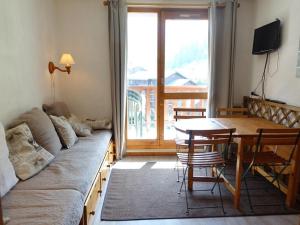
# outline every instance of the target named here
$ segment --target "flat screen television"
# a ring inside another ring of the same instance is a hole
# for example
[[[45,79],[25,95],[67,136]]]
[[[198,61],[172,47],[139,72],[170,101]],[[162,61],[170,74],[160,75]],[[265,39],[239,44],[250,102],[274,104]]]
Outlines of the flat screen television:
[[[256,29],[255,30],[254,35],[254,39],[252,53],[256,55],[263,54],[277,50],[280,46],[280,25],[280,20],[277,20],[273,22],[265,25]]]

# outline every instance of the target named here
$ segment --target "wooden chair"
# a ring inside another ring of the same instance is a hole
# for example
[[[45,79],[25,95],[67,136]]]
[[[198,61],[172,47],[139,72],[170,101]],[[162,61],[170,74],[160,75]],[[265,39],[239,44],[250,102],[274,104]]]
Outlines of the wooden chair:
[[[206,114],[206,109],[204,108],[174,108],[174,117],[175,121],[177,121],[183,119],[191,119],[202,118],[206,118],[205,112]],[[185,143],[185,139],[187,139],[187,136],[180,133],[176,132],[175,145],[176,143],[176,153],[183,152],[187,152],[188,148],[188,144]],[[177,182],[180,182],[180,176],[179,171],[178,158],[176,162],[177,176]],[[201,146],[198,146],[198,150],[199,148]]]
[[[216,117],[219,118],[243,118],[248,117],[248,109],[246,108],[242,108],[238,107],[240,108],[218,108],[216,113]],[[228,150],[228,159],[236,159],[236,158],[235,154],[238,147],[238,143],[237,142],[233,142],[231,146],[231,149]]]
[[[204,108],[175,108],[173,109],[175,113],[174,118],[176,122],[179,119],[189,119],[202,118],[206,118],[206,109]]]
[[[262,129],[257,130],[258,135],[256,139],[256,143],[254,146],[252,145],[248,152],[244,153],[244,157],[243,162],[247,166],[243,175],[242,179],[245,183],[245,186],[250,207],[251,211],[253,211],[253,206],[275,206],[273,205],[264,204],[262,205],[253,205],[251,199],[249,190],[247,183],[247,177],[248,173],[257,167],[263,168],[268,168],[272,169],[272,173],[268,174],[265,178],[271,177],[270,182],[278,187],[279,191],[281,191],[280,176],[285,173],[292,164],[292,160],[297,147],[297,145],[299,149],[300,141],[300,129],[295,128],[277,129]],[[276,155],[276,150],[277,146],[284,146],[287,152],[289,152],[288,157],[284,158],[277,154]],[[271,146],[275,146],[275,150],[272,149]],[[282,206],[285,207],[284,200]],[[253,151],[253,147],[255,148]]]
[[[216,113],[218,118],[239,118],[248,117],[248,109],[246,108],[218,108]]]
[[[211,174],[211,176],[205,173],[205,176],[195,177],[193,179],[194,181],[203,182],[209,182],[214,183],[211,189],[207,190],[200,190],[203,191],[209,191],[213,192],[216,185],[218,186],[222,210],[225,215],[222,195],[220,186],[220,182],[224,181],[221,177],[222,173],[225,168],[225,161],[223,158],[221,153],[214,151],[216,146],[220,144],[224,144],[227,149],[232,142],[232,135],[236,129],[219,129],[217,130],[203,130],[195,131],[191,134],[194,139],[186,140],[186,143],[189,144],[189,149],[187,153],[177,153],[177,156],[182,165],[184,165],[184,173],[182,182],[179,193],[181,192],[182,185],[184,186],[185,194],[186,206],[188,214],[190,209],[202,209],[200,208],[190,207],[189,204],[187,194],[186,174],[189,169],[202,168],[209,168],[217,172]],[[212,151],[204,152],[195,152],[195,147],[199,145],[206,146]],[[216,208],[219,206],[209,206],[207,207],[201,207],[204,208]],[[206,139],[201,138],[206,136]],[[198,136],[201,139],[197,139]]]

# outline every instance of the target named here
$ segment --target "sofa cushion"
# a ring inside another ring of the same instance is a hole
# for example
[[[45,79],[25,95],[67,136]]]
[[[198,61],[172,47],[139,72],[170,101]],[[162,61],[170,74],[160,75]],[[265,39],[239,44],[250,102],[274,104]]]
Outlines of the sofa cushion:
[[[6,137],[9,150],[9,157],[15,169],[16,174],[21,180],[25,180],[30,178],[38,173],[50,163],[54,158],[54,156],[39,145],[35,141],[27,124],[23,123],[6,131]]]
[[[78,141],[78,138],[72,127],[65,117],[61,116],[62,117],[58,117],[50,115],[50,119],[51,119],[54,125],[62,143],[64,147],[69,149],[71,147]]]
[[[43,109],[48,115],[60,116],[63,116],[67,118],[69,118],[71,115],[69,110],[67,106],[64,102],[56,102],[54,103],[49,105],[45,104],[44,103],[42,107]]]
[[[103,160],[112,136],[111,131],[100,131],[95,133],[91,136],[80,138],[78,142],[69,150],[61,151],[49,166],[44,170],[39,173],[39,175],[32,178],[30,180],[19,182],[15,189],[20,190],[46,190],[50,189],[54,190],[65,189],[73,189],[79,191],[86,196],[98,169]]]
[[[83,195],[79,192],[72,190],[11,190],[2,200],[2,204],[5,211],[10,218],[9,225],[30,225],[55,225],[78,225],[80,221],[82,215],[82,211],[84,203],[84,199]]]
[[[15,171],[11,162],[9,159],[9,153],[6,141],[4,129],[3,125],[0,122],[0,197],[3,197],[18,181],[18,180],[15,174]]]
[[[36,142],[53,155],[55,155],[59,152],[62,147],[59,138],[51,121],[47,115],[41,110],[37,108],[33,108],[32,110],[25,113],[20,116],[11,123],[7,128],[11,128],[23,123],[26,123],[29,127]]]
[[[68,121],[71,125],[75,132],[77,136],[82,137],[90,136],[92,131],[92,128],[88,125],[85,123],[84,123],[78,118],[74,115],[72,114],[70,118],[68,118]]]

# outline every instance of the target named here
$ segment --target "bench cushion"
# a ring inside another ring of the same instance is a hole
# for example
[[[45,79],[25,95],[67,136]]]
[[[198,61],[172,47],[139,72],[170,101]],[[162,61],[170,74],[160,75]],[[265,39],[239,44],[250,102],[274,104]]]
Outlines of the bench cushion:
[[[7,225],[18,225],[22,224],[24,225],[28,224],[33,225],[78,225],[80,221],[82,215],[82,211],[84,203],[84,197],[80,192],[72,190],[49,190],[51,191],[43,190],[11,190],[2,200],[3,207],[10,219]]]
[[[18,190],[56,190],[65,189],[76,190],[86,196],[96,174],[98,168],[103,160],[112,136],[112,131],[97,131],[91,136],[80,138],[78,142],[71,148],[67,150],[62,150],[47,168],[39,173],[40,174],[26,181],[19,182],[15,189]]]

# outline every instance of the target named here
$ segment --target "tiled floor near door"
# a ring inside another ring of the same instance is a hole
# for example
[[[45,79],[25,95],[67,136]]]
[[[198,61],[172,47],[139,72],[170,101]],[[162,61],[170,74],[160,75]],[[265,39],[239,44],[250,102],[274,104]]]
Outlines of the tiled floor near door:
[[[163,224],[170,225],[216,225],[300,225],[300,215],[278,215],[276,216],[242,217],[234,217],[212,218],[186,219],[178,219],[156,220],[148,220],[126,221],[101,221],[99,225],[149,225],[147,224],[155,225],[159,225]],[[136,157],[130,156],[132,157],[127,157],[117,163],[114,167],[122,167],[135,166],[135,162],[138,164],[142,162],[152,161],[161,162],[166,162],[166,166],[170,166],[173,161],[175,165],[176,158],[174,157],[150,156]],[[103,203],[102,201],[100,206],[101,208]]]

